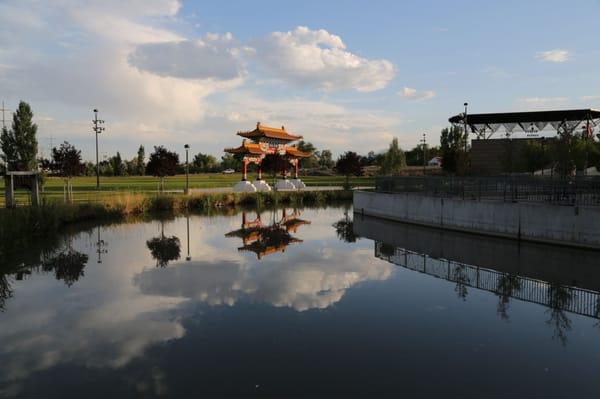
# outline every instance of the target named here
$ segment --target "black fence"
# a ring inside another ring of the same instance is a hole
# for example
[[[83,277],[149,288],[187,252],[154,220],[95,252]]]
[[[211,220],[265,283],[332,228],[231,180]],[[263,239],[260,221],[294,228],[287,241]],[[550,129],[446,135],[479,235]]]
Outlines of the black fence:
[[[448,198],[461,198],[467,200],[496,200],[512,202],[543,202],[564,205],[581,205],[600,206],[600,178],[594,177],[580,177],[564,179],[524,176],[488,177],[409,177],[377,177],[376,182],[376,191],[386,193],[416,193],[424,195]]]

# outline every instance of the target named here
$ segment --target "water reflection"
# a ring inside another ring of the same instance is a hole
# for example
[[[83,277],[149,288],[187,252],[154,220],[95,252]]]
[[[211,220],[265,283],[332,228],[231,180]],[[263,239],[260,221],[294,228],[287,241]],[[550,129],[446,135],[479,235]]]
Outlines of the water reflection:
[[[567,332],[571,330],[571,322],[564,310],[570,309],[572,304],[573,296],[572,288],[563,286],[559,284],[554,283],[548,285],[547,291],[548,303],[549,308],[547,311],[549,318],[546,323],[553,328],[554,334],[554,338],[559,340],[565,346],[567,342]]]
[[[33,272],[45,274],[46,273],[53,273],[56,280],[61,280],[69,287],[84,276],[84,270],[88,262],[89,256],[74,249],[72,239],[67,237],[60,240],[52,240],[41,245],[32,243],[30,249],[27,253],[14,256],[4,260],[0,267],[0,311],[5,311],[7,300],[13,297],[14,291],[12,287],[15,281],[22,281],[31,276]]]
[[[102,263],[102,255],[108,253],[108,248],[107,250],[108,243],[104,240],[101,237],[101,230],[100,226],[96,226],[97,234],[96,248],[97,258],[97,263],[100,264]]]
[[[293,387],[300,397],[310,396],[311,389],[347,390],[337,396],[369,396],[369,392],[359,391],[366,381],[383,393],[402,392],[415,396],[443,397],[436,387],[455,387],[448,395],[457,397],[465,383],[503,384],[509,377],[521,389],[527,382],[523,368],[564,370],[578,360],[589,373],[573,377],[580,388],[594,383],[591,374],[599,353],[584,323],[572,313],[599,317],[600,299],[595,288],[598,266],[576,254],[553,252],[543,267],[525,261],[539,250],[521,246],[517,256],[512,248],[468,237],[430,235],[416,229],[399,230],[376,224],[372,232],[364,229],[364,222],[338,208],[329,208],[209,216],[189,215],[175,219],[105,227],[65,239],[25,268],[22,261],[4,269],[0,290],[9,299],[0,320],[0,396],[55,397],[99,392],[108,397],[185,397],[199,388],[208,396],[254,396],[257,384],[272,389],[261,396],[274,396]],[[168,254],[162,267],[147,241],[175,236],[180,241],[178,260]],[[43,263],[57,255],[77,252],[99,260],[82,267],[76,255],[66,264],[74,266],[65,274],[58,266],[44,271]],[[552,341],[548,326],[557,331],[554,340],[570,344],[568,352]],[[578,264],[565,273],[558,272],[567,258]],[[481,347],[490,361],[486,370],[480,370]],[[560,375],[548,373],[548,383],[561,382]],[[547,311],[524,301],[548,305]],[[527,362],[513,362],[525,352]],[[435,374],[439,384],[430,384],[430,376]],[[511,254],[507,261],[498,262],[504,253]],[[259,241],[255,251],[244,249]],[[512,325],[503,321],[510,316]]]
[[[175,236],[165,236],[164,231],[164,221],[161,221],[161,232],[160,236],[152,238],[146,241],[146,245],[150,251],[152,256],[156,261],[157,267],[166,267],[170,261],[178,260],[180,257],[181,247],[179,238]]]
[[[219,250],[220,255],[213,260],[191,261],[173,264],[170,268],[161,270],[146,270],[134,277],[134,283],[146,295],[194,299],[213,306],[225,305],[232,306],[242,301],[266,303],[276,307],[288,307],[300,311],[312,309],[324,309],[341,300],[348,288],[361,281],[387,279],[391,274],[392,267],[384,264],[373,264],[367,251],[354,249],[342,252],[334,250],[330,240],[327,246],[320,237],[324,235],[330,238],[327,232],[331,225],[313,225],[311,221],[304,217],[299,209],[290,210],[284,208],[267,212],[241,212],[241,226],[224,234],[225,239],[240,238],[243,245],[236,248],[238,253],[253,252],[259,262],[252,262],[247,257],[236,258]],[[312,228],[305,234],[311,238],[307,248],[301,248],[300,244],[308,244],[296,236],[303,226]],[[295,243],[298,251],[291,254],[288,250]],[[190,239],[186,220],[186,239]]]
[[[300,211],[296,208],[289,214],[286,208],[273,211],[271,217],[271,223],[264,223],[261,213],[256,213],[255,219],[248,219],[248,212],[242,211],[242,219],[241,228],[224,234],[227,237],[237,237],[242,239],[243,246],[238,248],[238,251],[247,251],[254,252],[259,260],[266,256],[278,252],[284,252],[289,245],[303,242],[290,234],[297,233],[300,226],[310,224],[310,221],[304,220],[300,218]]]
[[[11,283],[9,280],[9,276],[5,274],[0,274],[0,312],[5,311],[5,304],[8,299],[12,297],[13,293],[11,287]]]
[[[72,235],[39,251],[37,261],[25,264],[16,259],[1,270],[0,286],[1,304],[5,309],[0,330],[0,396],[8,389],[17,391],[23,388],[21,382],[38,372],[61,365],[82,366],[89,370],[121,368],[139,358],[154,344],[180,339],[186,335],[186,323],[194,323],[191,309],[197,306],[209,308],[222,306],[231,307],[241,304],[259,304],[301,312],[329,308],[340,302],[351,288],[362,282],[387,280],[392,274],[394,266],[374,260],[368,246],[350,246],[337,240],[332,224],[341,217],[341,210],[319,210],[281,209],[256,215],[247,212],[231,217],[210,217],[194,216],[160,221],[159,234],[155,236],[156,222],[94,228],[88,233]],[[100,263],[88,264],[90,254]],[[66,284],[56,285],[56,277]],[[242,246],[232,237],[241,238]],[[232,230],[234,223],[242,228]],[[311,213],[318,221],[311,221]]]
[[[81,278],[84,274],[84,269],[88,260],[88,255],[82,253],[75,250],[69,245],[66,249],[53,255],[42,264],[42,269],[47,272],[54,272],[56,279],[64,281],[69,287]]]
[[[455,283],[454,291],[461,300],[466,301],[470,288],[492,292],[498,297],[496,312],[502,320],[509,320],[510,298],[546,306],[548,318],[545,323],[552,328],[553,338],[565,346],[568,340],[567,335],[573,325],[567,313],[574,313],[599,319],[600,289],[600,273],[595,254],[585,251],[528,244],[519,244],[511,241],[473,236],[413,226],[359,216],[354,228],[363,236],[374,239],[375,257],[403,267]],[[493,256],[479,257],[479,253],[486,251],[491,255],[497,250],[508,252],[511,245],[517,246],[515,256],[506,258],[506,262]],[[455,257],[462,259],[477,259],[488,264],[488,268],[449,259]],[[475,245],[478,240],[485,241],[487,247],[481,248]],[[515,265],[519,265],[517,273],[510,271]],[[411,247],[426,252],[428,245],[430,253],[414,251]],[[543,268],[537,266],[543,258]]]
[[[356,242],[358,236],[354,233],[353,222],[349,215],[348,209],[344,211],[344,217],[333,224],[333,226],[339,239],[345,242],[350,243]]]
[[[509,306],[509,299],[517,293],[521,288],[521,282],[518,276],[510,273],[506,273],[501,276],[498,280],[496,289],[496,293],[499,298],[497,306],[497,312],[500,317],[505,320],[509,320],[508,310]]]

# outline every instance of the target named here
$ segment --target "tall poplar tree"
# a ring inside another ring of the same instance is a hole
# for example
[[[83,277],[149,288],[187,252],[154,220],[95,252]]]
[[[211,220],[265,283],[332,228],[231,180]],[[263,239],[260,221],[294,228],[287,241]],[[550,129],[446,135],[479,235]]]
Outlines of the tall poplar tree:
[[[37,132],[37,126],[33,121],[33,113],[28,103],[21,101],[15,113],[13,113],[13,119],[11,129],[3,128],[0,137],[0,147],[2,150],[2,158],[8,167],[8,170],[17,171],[35,170],[37,167],[37,160],[38,144],[36,136]]]

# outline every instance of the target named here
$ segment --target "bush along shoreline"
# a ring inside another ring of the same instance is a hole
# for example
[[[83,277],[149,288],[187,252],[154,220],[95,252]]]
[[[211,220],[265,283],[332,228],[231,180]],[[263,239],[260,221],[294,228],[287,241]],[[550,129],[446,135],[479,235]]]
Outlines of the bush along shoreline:
[[[301,207],[310,206],[324,206],[339,203],[349,203],[352,199],[352,191],[340,190],[325,191],[266,192],[252,193],[206,193],[189,195],[173,194],[150,195],[126,193],[109,197],[96,202],[66,204],[55,202],[48,202],[36,207],[20,207],[12,209],[0,209],[0,263],[10,253],[27,249],[34,238],[60,233],[68,225],[85,222],[100,223],[117,223],[134,217],[164,213],[201,212],[221,212],[238,208],[265,209],[281,206]]]

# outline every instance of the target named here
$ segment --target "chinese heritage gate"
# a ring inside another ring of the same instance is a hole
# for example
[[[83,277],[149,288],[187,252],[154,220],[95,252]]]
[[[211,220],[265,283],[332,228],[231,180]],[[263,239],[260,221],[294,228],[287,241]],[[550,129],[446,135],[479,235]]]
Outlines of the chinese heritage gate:
[[[305,188],[305,184],[300,179],[298,173],[298,159],[310,157],[310,153],[301,151],[295,146],[291,145],[292,142],[302,139],[302,136],[289,134],[282,125],[280,129],[262,125],[259,121],[253,131],[240,132],[236,134],[244,138],[240,147],[234,148],[227,148],[223,151],[231,154],[243,156],[242,163],[242,180],[234,186],[234,191],[239,192],[272,191],[270,185],[262,179],[262,162],[267,156],[280,157],[282,161],[281,178],[276,182],[275,190],[296,190]],[[257,166],[257,175],[254,182],[248,181],[248,167],[251,163]],[[288,179],[288,169],[290,164],[294,167],[293,179]]]

